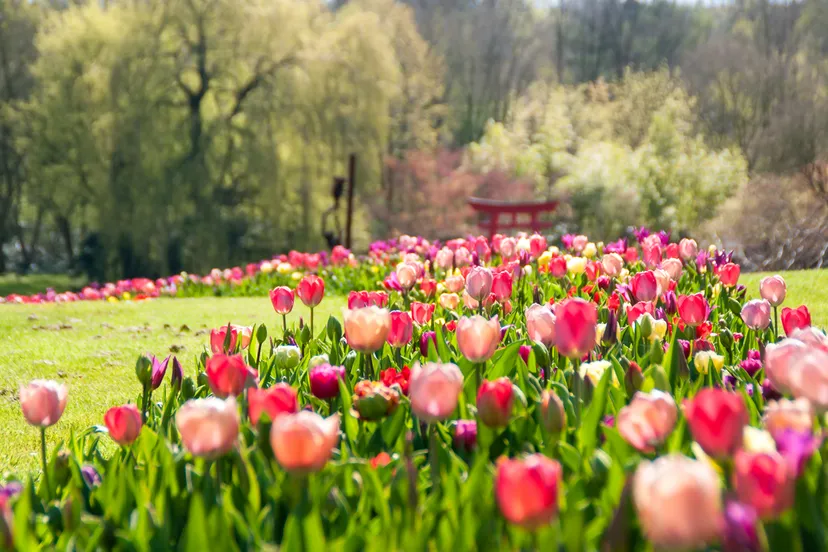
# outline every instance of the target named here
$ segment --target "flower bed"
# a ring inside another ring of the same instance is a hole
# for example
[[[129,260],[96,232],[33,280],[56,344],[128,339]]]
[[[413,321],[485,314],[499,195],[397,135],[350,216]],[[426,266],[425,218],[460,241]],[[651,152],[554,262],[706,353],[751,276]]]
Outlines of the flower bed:
[[[110,409],[102,422],[61,444],[50,442],[48,428],[57,423],[71,398],[63,384],[37,379],[21,389],[19,402],[27,422],[41,430],[43,473],[5,482],[0,493],[0,536],[18,548],[253,550],[273,545],[289,550],[356,549],[624,549],[721,547],[728,550],[823,549],[826,517],[823,414],[828,407],[828,337],[811,326],[807,307],[783,308],[787,287],[779,276],[762,280],[759,300],[746,301],[737,267],[723,251],[700,251],[691,239],[672,244],[665,235],[640,236],[639,245],[591,243],[585,236],[568,236],[561,248],[549,247],[541,236],[451,241],[439,249],[415,238],[376,248],[363,263],[347,255],[268,293],[276,314],[287,315],[298,299],[313,310],[331,290],[351,290],[342,319],[246,327],[230,325],[214,329],[204,352],[190,365],[146,355],[136,361],[136,402]],[[276,275],[287,283],[299,265],[287,259],[292,271],[261,265],[246,278],[176,283],[175,293],[255,293]]]

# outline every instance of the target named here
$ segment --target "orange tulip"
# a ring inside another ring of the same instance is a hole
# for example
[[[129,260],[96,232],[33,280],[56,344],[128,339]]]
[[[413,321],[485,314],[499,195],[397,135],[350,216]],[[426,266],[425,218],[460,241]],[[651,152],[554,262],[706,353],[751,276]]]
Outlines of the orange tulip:
[[[297,413],[280,416],[272,425],[270,439],[275,458],[285,471],[303,474],[321,470],[331,457],[333,449],[338,443],[340,422],[338,414],[325,418],[313,412],[303,410]]]

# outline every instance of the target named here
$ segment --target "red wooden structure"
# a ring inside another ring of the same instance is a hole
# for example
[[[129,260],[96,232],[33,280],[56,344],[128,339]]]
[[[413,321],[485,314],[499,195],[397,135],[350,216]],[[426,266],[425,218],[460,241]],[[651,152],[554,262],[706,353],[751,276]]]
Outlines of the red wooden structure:
[[[552,222],[539,220],[539,215],[554,212],[560,202],[554,200],[546,201],[535,201],[512,202],[471,197],[466,201],[474,210],[482,215],[479,225],[482,230],[487,231],[489,240],[499,232],[506,230],[528,229],[535,232],[552,227]],[[511,220],[500,220],[501,215],[511,215]],[[528,215],[528,220],[520,220],[520,215]]]

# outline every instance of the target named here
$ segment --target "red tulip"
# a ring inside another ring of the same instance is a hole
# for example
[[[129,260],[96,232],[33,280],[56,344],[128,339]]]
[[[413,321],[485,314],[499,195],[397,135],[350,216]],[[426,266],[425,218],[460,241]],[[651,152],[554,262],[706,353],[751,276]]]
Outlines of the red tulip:
[[[411,317],[408,312],[402,311],[390,311],[391,323],[387,338],[387,341],[392,347],[399,348],[404,346],[411,342],[413,334],[413,322]]]
[[[633,324],[639,317],[646,313],[652,316],[654,315],[654,306],[652,302],[639,302],[634,305],[628,306],[626,310],[627,314],[627,320],[629,324]]]
[[[797,329],[811,327],[811,317],[807,306],[802,305],[794,309],[786,307],[781,310],[781,321],[786,335],[789,336]]]
[[[104,422],[112,439],[121,445],[128,445],[135,441],[140,433],[142,426],[142,417],[140,412],[136,406],[132,404],[121,406],[113,407],[108,410],[104,417]]]
[[[279,286],[270,291],[270,299],[274,309],[277,314],[286,315],[290,313],[294,306],[295,298],[293,290],[286,286]]]
[[[684,399],[684,412],[693,437],[706,453],[714,457],[728,457],[741,447],[744,426],[749,422],[748,413],[743,399],[740,394],[713,388],[704,388],[692,400]]]
[[[723,285],[727,287],[732,287],[737,285],[740,274],[740,266],[733,263],[727,263],[718,268],[718,276]]]
[[[775,518],[794,504],[794,487],[795,481],[784,458],[779,453],[753,453],[742,450],[736,453],[734,460],[733,486],[740,501],[753,506],[762,518]]]
[[[210,333],[210,340],[211,350],[213,354],[220,353],[227,353],[235,350],[238,337],[238,333],[232,324],[230,328],[230,337],[228,346],[225,349],[225,341],[227,341],[227,334],[228,330],[227,326],[223,326],[217,329],[212,329]]]
[[[436,291],[437,281],[433,279],[426,278],[424,277],[420,284],[420,288],[424,295],[429,298],[433,297]]]
[[[479,388],[477,398],[477,407],[480,420],[487,426],[495,428],[504,427],[508,424],[511,417],[514,396],[512,384],[511,380],[505,376],[492,381],[484,380]]]
[[[207,360],[205,371],[210,386],[214,394],[222,399],[231,396],[238,396],[252,382],[256,381],[257,375],[255,370],[245,364],[242,355],[233,355],[215,354]]]
[[[497,502],[500,510],[506,520],[529,530],[537,529],[552,522],[558,515],[558,504],[562,475],[562,469],[559,463],[540,454],[534,454],[521,459],[501,459],[498,463],[494,486]]]
[[[665,254],[668,259],[677,259],[680,257],[679,252],[679,245],[676,243],[669,243],[665,249]]]
[[[276,420],[279,416],[298,412],[299,408],[296,391],[287,383],[278,383],[266,389],[252,388],[248,391],[249,414],[251,423],[256,426],[262,414],[267,413],[271,421]]]
[[[410,370],[407,365],[401,369],[397,369],[393,367],[383,370],[380,374],[380,381],[389,388],[395,385],[399,386],[403,395],[408,395],[410,374]]]
[[[529,239],[530,249],[530,254],[533,258],[537,259],[547,248],[547,241],[545,237],[541,235],[537,234],[533,234]]]
[[[429,323],[435,310],[436,305],[432,303],[423,303],[415,301],[411,303],[411,316],[418,325],[425,325]]]
[[[635,299],[640,302],[644,301],[649,302],[657,298],[658,294],[658,285],[656,277],[653,271],[647,270],[635,274],[630,281],[630,288]]]
[[[312,308],[317,306],[321,301],[324,295],[325,289],[325,284],[323,279],[315,275],[311,274],[305,276],[299,283],[297,287],[296,292],[300,299],[307,307]]]
[[[677,298],[677,307],[680,318],[686,325],[695,327],[701,324],[706,320],[710,310],[709,305],[702,292],[691,295],[682,295]]]
[[[494,275],[492,286],[492,291],[499,303],[511,297],[513,282],[512,274],[508,271],[500,271]]]
[[[559,304],[555,312],[556,318],[555,324],[556,346],[561,355],[571,358],[581,358],[589,352],[595,345],[596,338],[597,310],[594,304],[579,298],[570,298]]]

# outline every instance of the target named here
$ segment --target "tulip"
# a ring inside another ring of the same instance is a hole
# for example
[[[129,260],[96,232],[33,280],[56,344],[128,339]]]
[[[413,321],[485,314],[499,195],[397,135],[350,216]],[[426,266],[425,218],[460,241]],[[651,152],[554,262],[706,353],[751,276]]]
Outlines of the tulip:
[[[423,277],[420,283],[420,288],[424,295],[429,299],[433,297],[436,291],[437,287],[437,281],[433,279]],[[380,306],[385,306],[383,305],[377,305]]]
[[[279,369],[285,371],[291,370],[297,367],[300,362],[302,357],[301,350],[297,345],[280,345],[274,349],[273,357],[276,359],[276,364]]]
[[[763,419],[764,427],[773,435],[788,430],[799,432],[811,432],[813,427],[814,415],[813,410],[807,399],[797,399],[792,401],[787,399],[779,399],[781,400],[770,401],[766,404]]]
[[[443,270],[447,270],[451,268],[454,262],[454,252],[444,246],[435,256],[435,265],[439,268]]]
[[[729,501],[725,507],[725,524],[723,540],[723,547],[725,552],[758,552],[762,549],[759,539],[757,527],[758,516],[754,507],[735,501]]]
[[[542,395],[541,408],[541,418],[544,428],[550,433],[554,435],[559,434],[566,429],[567,425],[566,412],[562,401],[558,395],[553,390],[545,390]]]
[[[657,390],[647,393],[637,392],[630,403],[620,410],[616,418],[616,426],[622,437],[636,449],[645,453],[655,453],[655,447],[660,446],[664,442],[675,426],[677,418],[677,408],[672,396]]]
[[[469,317],[463,317],[458,321],[456,331],[457,344],[460,351],[469,361],[476,363],[485,362],[493,355],[500,341],[500,327],[497,316],[489,320],[479,315]]]
[[[781,318],[783,328],[787,336],[791,336],[796,329],[806,328],[811,326],[811,317],[807,306],[803,305],[793,309],[786,307],[782,309]]]
[[[388,310],[373,306],[350,310],[343,311],[346,340],[351,348],[361,353],[372,353],[380,349],[386,341],[389,332],[391,328],[391,318]]]
[[[679,295],[676,301],[678,313],[682,321],[688,326],[695,327],[703,323],[708,317],[710,310],[709,304],[705,298],[703,292],[691,295]]]
[[[447,310],[455,310],[458,306],[460,301],[460,297],[455,293],[445,293],[440,295],[439,300],[441,307]]]
[[[183,379],[183,370],[181,365],[176,356],[172,357],[171,381],[171,385],[176,391],[180,390]]]
[[[443,420],[449,417],[457,406],[458,398],[463,386],[463,376],[458,367],[451,363],[443,364],[430,362],[423,365],[415,364],[411,371],[411,375],[409,383],[409,394],[412,412],[419,418],[428,423]]]
[[[634,297],[638,301],[652,301],[658,297],[657,289],[658,285],[656,277],[653,271],[649,270],[637,273],[630,279],[630,288]]]
[[[455,276],[450,276],[445,279],[445,285],[446,289],[453,293],[458,293],[465,289],[465,278],[460,275]]]
[[[436,349],[436,332],[432,331],[426,331],[421,334],[420,339],[420,352],[423,357],[428,357],[428,351],[429,343],[432,343]]]
[[[603,271],[607,276],[614,277],[618,276],[624,268],[624,261],[622,257],[616,253],[610,253],[604,255],[601,260],[601,266]]]
[[[436,304],[415,302],[411,302],[411,316],[416,323],[421,326],[429,323],[435,310]]]
[[[721,531],[723,509],[718,475],[708,463],[678,455],[672,454],[660,457],[652,462],[646,461],[640,464],[634,476],[632,491],[634,504],[643,533],[656,549],[697,549],[717,541]]]
[[[257,375],[256,371],[245,363],[242,355],[235,355],[229,356],[222,354],[216,354],[207,360],[205,371],[210,386],[214,394],[222,399],[231,396],[239,396],[251,382],[255,382]]]
[[[294,291],[286,286],[279,286],[270,291],[270,299],[273,307],[276,313],[284,316],[290,313],[293,309],[295,300]]]
[[[547,249],[547,241],[545,237],[538,234],[534,234],[529,238],[530,248],[529,250],[532,257],[536,259]]]
[[[500,254],[503,259],[509,259],[515,256],[517,252],[517,243],[515,239],[511,237],[506,237],[501,240],[499,246]]]
[[[765,359],[764,364],[765,372],[773,386],[781,393],[791,393],[791,378],[798,360],[807,353],[808,348],[801,340],[789,338],[783,340],[778,343],[772,343],[767,345],[765,351]]]
[[[21,386],[19,397],[21,408],[26,421],[31,425],[43,428],[51,426],[58,422],[64,411],[68,400],[68,390],[66,386],[51,380],[35,379],[26,386]]]
[[[579,298],[570,298],[559,304],[556,310],[555,331],[555,343],[560,354],[570,358],[581,358],[593,349],[595,345],[595,329],[597,322],[597,311],[594,304]]]
[[[153,355],[152,359],[151,380],[150,378],[151,389],[154,390],[158,388],[162,383],[168,367],[171,357],[168,356],[162,361]]]
[[[654,315],[655,309],[652,302],[639,302],[634,305],[628,306],[626,310],[628,323],[631,324],[635,323],[638,318],[644,314]]]
[[[310,369],[309,373],[310,389],[312,394],[319,399],[328,400],[338,396],[340,392],[339,381],[345,381],[346,370],[344,366],[335,366],[325,363]]]
[[[670,286],[671,282],[670,275],[664,270],[660,268],[656,268],[652,271],[656,279],[657,285],[656,297],[661,297],[665,293],[670,290]]]
[[[413,322],[411,317],[408,312],[402,311],[393,311],[389,313],[391,318],[390,328],[387,337],[388,344],[396,348],[401,348],[411,342],[413,334]]]
[[[782,304],[786,296],[786,284],[781,275],[776,275],[763,278],[760,282],[760,293],[761,297],[769,302],[771,306],[776,307]]]
[[[249,416],[251,423],[256,427],[262,415],[266,413],[272,422],[282,415],[296,413],[299,409],[297,394],[295,390],[287,383],[278,383],[266,389],[252,388],[248,391]]]
[[[513,277],[510,271],[502,271],[495,274],[493,278],[492,288],[492,292],[495,296],[498,302],[502,302],[505,300],[510,298],[512,294],[513,284]]]
[[[576,235],[572,240],[572,249],[577,252],[581,252],[586,246],[589,242],[588,236],[583,235]]]
[[[393,413],[399,404],[400,396],[399,392],[395,389],[387,386],[381,382],[366,380],[362,380],[355,385],[353,403],[356,412],[361,420],[372,421],[377,421]]]
[[[766,300],[751,300],[744,305],[741,312],[741,316],[746,325],[753,330],[764,330],[770,325],[770,303]]]
[[[828,351],[812,347],[807,353],[796,358],[793,367],[788,376],[787,382],[794,397],[808,399],[814,409],[821,413],[828,411]]]
[[[729,262],[718,268],[718,275],[722,284],[727,287],[734,287],[738,282],[740,274],[740,269],[739,265]]]
[[[698,246],[695,240],[686,238],[680,240],[678,245],[679,255],[684,261],[694,260],[698,253]]]
[[[238,339],[238,333],[232,325],[229,329],[226,325],[220,328],[211,330],[210,335],[210,343],[212,354],[225,353],[235,351]],[[227,334],[229,330],[230,338],[228,341]],[[225,347],[225,342],[228,345]]]
[[[476,446],[477,438],[477,422],[474,420],[457,420],[455,427],[455,432],[453,441],[456,448],[466,452],[472,452]]]
[[[176,415],[176,423],[184,446],[192,455],[206,458],[211,460],[221,456],[233,449],[238,437],[240,422],[235,399],[231,397],[225,400],[213,397],[189,400],[179,409]]]
[[[404,262],[397,265],[396,270],[395,270],[398,281],[405,291],[410,290],[416,282],[418,271],[417,266],[411,263]]]
[[[604,360],[597,360],[599,361],[587,362],[582,363],[579,368],[579,374],[582,379],[591,381],[592,385],[597,386],[606,371],[608,370],[612,371],[612,379],[613,385],[618,386],[619,384],[613,369],[611,362]]]
[[[496,475],[494,483],[497,502],[501,513],[508,522],[530,530],[537,529],[552,522],[558,515],[558,505],[562,476],[562,469],[559,463],[540,454],[533,454],[521,459],[503,459],[498,462]]]
[[[478,416],[485,425],[495,428],[504,427],[508,425],[511,415],[514,397],[512,384],[510,379],[506,377],[502,377],[492,381],[484,380],[478,389],[477,402]]]
[[[573,275],[573,276],[585,273],[587,266],[587,259],[583,257],[573,257],[566,260],[566,272]]]
[[[760,517],[772,519],[776,517],[793,505],[794,495],[794,480],[783,457],[777,453],[754,453],[743,451],[738,451],[734,458],[733,486],[737,496],[741,502],[751,505],[757,512]]]
[[[135,405],[129,404],[124,406],[112,407],[106,412],[104,418],[104,422],[109,432],[111,438],[119,444],[125,446],[133,443],[140,433],[142,426],[142,418],[141,413]]]
[[[553,256],[550,260],[548,266],[548,270],[550,274],[555,278],[559,279],[564,277],[567,273],[568,269],[568,265],[567,261],[564,257],[560,256]]]
[[[491,292],[493,281],[493,277],[492,272],[488,269],[477,266],[474,266],[466,277],[466,290],[470,297],[479,302],[488,296]]]
[[[804,328],[798,329],[792,332],[791,338],[801,341],[811,349],[818,349],[824,352],[828,352],[828,336],[823,332],[811,326]]]
[[[700,350],[695,354],[693,359],[696,370],[699,374],[706,375],[712,367],[720,373],[724,365],[724,357],[712,351]]]
[[[742,444],[744,426],[748,423],[748,413],[741,395],[715,388],[704,388],[692,399],[684,399],[684,413],[693,438],[708,455],[718,458],[731,456]]]
[[[787,429],[774,433],[773,438],[775,443],[775,447],[785,460],[788,466],[790,474],[796,478],[800,477],[804,471],[808,462],[815,452],[820,448],[823,438],[822,434],[814,435],[812,431],[798,431],[790,429]]]
[[[547,305],[532,304],[525,312],[526,325],[529,338],[537,342],[542,343],[545,347],[549,348],[553,346],[555,342],[555,328],[556,318],[551,308]]]
[[[313,412],[303,410],[297,413],[281,416],[274,422],[271,429],[270,440],[274,456],[283,469],[289,472],[297,474],[305,474],[321,470],[331,457],[334,448],[337,444],[339,439],[339,426],[340,422],[338,414],[325,418]]]
[[[311,309],[315,307],[320,303],[324,296],[325,288],[325,284],[323,279],[313,274],[308,274],[299,283],[296,289],[296,293],[304,304]]]
[[[661,267],[669,276],[671,280],[677,282],[680,278],[682,272],[683,266],[681,261],[675,258],[670,258],[662,261]]]
[[[403,395],[408,395],[410,374],[410,370],[406,365],[401,369],[397,369],[392,367],[380,372],[380,380],[388,387],[392,387],[396,385],[401,391]]]

